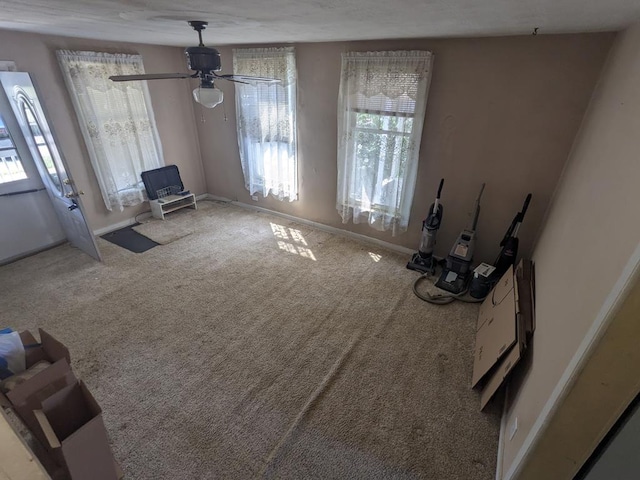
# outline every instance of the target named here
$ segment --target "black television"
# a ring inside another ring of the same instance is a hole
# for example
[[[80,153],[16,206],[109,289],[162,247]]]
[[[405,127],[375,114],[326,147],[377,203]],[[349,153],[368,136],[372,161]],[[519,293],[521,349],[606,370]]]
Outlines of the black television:
[[[173,186],[171,194],[177,194],[185,189],[182,182],[178,168],[176,165],[169,165],[167,166],[142,172],[141,176],[149,200],[154,200],[158,199],[158,191],[162,190]]]

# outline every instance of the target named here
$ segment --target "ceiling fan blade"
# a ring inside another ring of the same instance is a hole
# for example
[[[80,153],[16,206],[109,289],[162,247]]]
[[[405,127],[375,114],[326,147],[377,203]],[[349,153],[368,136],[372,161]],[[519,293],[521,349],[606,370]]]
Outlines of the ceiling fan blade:
[[[152,80],[163,79],[174,79],[191,78],[191,74],[181,73],[161,73],[157,74],[148,74],[130,75],[126,75],[110,76],[109,79],[115,82],[130,81]]]
[[[247,84],[251,84],[248,82],[244,81],[233,78],[230,78],[233,76],[218,76],[217,78],[228,81],[236,83]]]
[[[219,78],[240,83],[252,84],[257,83],[265,83],[272,84],[279,83],[282,82],[278,79],[264,77],[260,77],[241,75],[232,74],[218,75],[214,75]]]

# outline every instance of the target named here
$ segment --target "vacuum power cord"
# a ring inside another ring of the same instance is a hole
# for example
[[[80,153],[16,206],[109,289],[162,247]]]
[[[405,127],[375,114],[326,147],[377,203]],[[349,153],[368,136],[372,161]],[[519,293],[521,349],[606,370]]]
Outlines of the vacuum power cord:
[[[469,290],[467,289],[458,294],[440,294],[432,295],[428,293],[422,293],[418,291],[417,286],[424,280],[432,275],[429,273],[425,273],[416,279],[413,284],[413,291],[416,296],[422,300],[432,304],[445,305],[457,300],[467,303],[480,303],[484,301],[484,298],[477,299],[472,297],[465,296]]]

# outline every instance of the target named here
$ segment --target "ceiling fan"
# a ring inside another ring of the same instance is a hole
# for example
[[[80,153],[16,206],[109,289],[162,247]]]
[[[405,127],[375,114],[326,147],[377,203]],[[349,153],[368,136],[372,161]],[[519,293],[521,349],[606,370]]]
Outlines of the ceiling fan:
[[[262,83],[279,83],[280,80],[271,78],[229,74],[217,74],[221,69],[220,53],[217,49],[204,46],[202,39],[202,32],[209,23],[205,21],[189,21],[188,23],[199,35],[199,45],[186,48],[185,52],[188,62],[188,68],[196,73],[167,73],[111,76],[108,78],[114,82],[169,79],[200,78],[200,86],[192,91],[195,101],[208,108],[212,108],[223,102],[223,92],[214,86],[214,81],[218,79],[247,84]]]

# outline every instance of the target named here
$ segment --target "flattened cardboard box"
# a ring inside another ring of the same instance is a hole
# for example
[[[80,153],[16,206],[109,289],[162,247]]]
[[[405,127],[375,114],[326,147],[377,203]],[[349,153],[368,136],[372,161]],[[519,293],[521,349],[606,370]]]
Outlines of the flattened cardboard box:
[[[526,337],[525,342],[531,337],[535,329],[535,272],[533,262],[526,260],[522,260],[516,268],[515,275],[517,283],[519,304],[520,308],[520,313],[523,317]]]
[[[479,382],[491,369],[499,358],[511,348],[516,343],[515,303],[513,268],[510,267],[486,298],[480,307],[476,335],[476,344],[472,383],[472,387],[476,386]]]
[[[523,352],[525,348],[523,340],[525,338],[524,325],[523,321],[517,321],[517,332],[518,342],[511,348],[507,354],[502,357],[489,375],[481,393],[481,410],[483,410],[506,379],[516,364],[520,361]]]
[[[106,431],[102,418],[102,410],[81,380],[58,391],[42,402],[42,409],[34,412],[46,439],[45,445],[51,450],[58,461],[66,467],[72,480],[117,480],[121,476],[110,448]]]
[[[472,387],[477,387],[482,381],[481,410],[484,408],[519,361],[526,346],[527,336],[533,333],[534,325],[533,290],[533,264],[528,260],[521,260],[514,272],[511,266],[481,305],[478,318]]]

